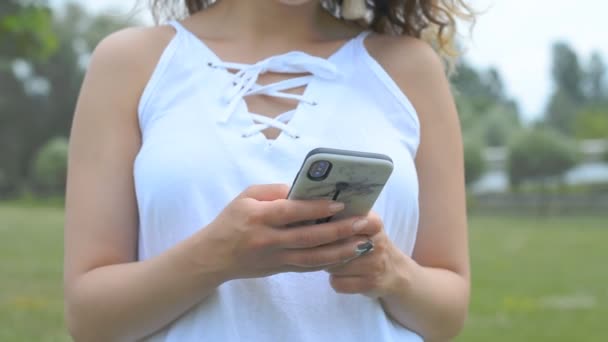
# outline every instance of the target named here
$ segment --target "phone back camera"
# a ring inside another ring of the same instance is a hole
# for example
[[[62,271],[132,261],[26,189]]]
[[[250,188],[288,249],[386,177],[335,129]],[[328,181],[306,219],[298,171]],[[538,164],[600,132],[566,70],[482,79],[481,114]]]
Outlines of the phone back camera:
[[[325,160],[321,160],[313,163],[310,167],[307,174],[309,179],[315,181],[319,181],[323,180],[327,178],[331,170],[332,166],[331,162]]]

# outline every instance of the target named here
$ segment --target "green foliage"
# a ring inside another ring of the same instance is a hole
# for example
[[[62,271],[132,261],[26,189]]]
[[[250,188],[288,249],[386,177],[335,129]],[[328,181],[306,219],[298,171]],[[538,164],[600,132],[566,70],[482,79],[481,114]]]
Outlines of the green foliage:
[[[472,103],[469,99],[464,96],[460,95],[455,97],[455,100],[459,116],[460,122],[461,127],[464,133],[470,132],[476,125],[476,117],[477,113],[473,107]]]
[[[573,49],[565,43],[556,43],[553,48],[553,78],[555,86],[555,90],[551,97],[545,112],[546,123],[551,127],[566,135],[581,138],[592,138],[603,135],[604,120],[601,114],[608,112],[608,92],[606,88],[606,66],[600,54],[595,51],[591,56],[588,63],[582,67],[579,62],[579,58]],[[599,126],[593,129],[594,124]]]
[[[452,83],[458,93],[470,97],[476,97],[482,99],[500,99],[504,98],[504,86],[501,77],[496,69],[492,68],[480,72],[464,61],[457,66],[457,72],[451,78]]]
[[[594,103],[608,100],[608,91],[606,88],[605,79],[607,71],[606,65],[601,56],[598,52],[594,52],[591,56],[588,65],[585,75],[587,97]]]
[[[33,170],[33,179],[34,185],[37,191],[46,194],[61,194],[65,188],[67,172],[68,140],[62,136],[51,140],[40,149],[35,160]]]
[[[7,62],[16,57],[43,58],[51,54],[57,46],[57,40],[51,28],[52,20],[52,14],[49,8],[35,1],[25,4],[21,1],[9,0],[5,0],[0,5],[0,56]]]
[[[464,153],[465,175],[465,181],[468,186],[473,183],[479,179],[485,170],[485,160],[483,157],[483,146],[477,139],[471,138],[464,138]]]
[[[542,130],[532,130],[524,132],[514,139],[512,143],[509,147],[508,164],[509,179],[512,186],[517,188],[523,181],[530,180],[544,182],[551,178],[560,177],[567,171],[576,165],[578,158],[578,154],[576,144],[569,139],[553,131],[544,129]]]
[[[28,105],[33,102],[28,102],[23,85],[19,81],[12,73],[5,73],[0,70],[0,173],[3,179],[0,183],[0,198],[9,196],[17,193],[21,185],[24,173],[24,169],[19,161],[19,156],[23,155],[24,151],[24,145],[20,143],[22,139],[22,133],[24,130],[24,121],[30,113],[27,109]]]
[[[575,122],[575,135],[577,139],[608,139],[608,105],[602,107],[588,108],[583,110],[577,114]]]
[[[573,135],[574,127],[574,119],[576,114],[584,102],[584,73],[580,65],[578,57],[575,51],[567,44],[563,42],[557,42],[553,47],[552,75],[555,86],[555,90],[550,99],[546,110],[545,117],[550,126],[563,134],[570,136]]]
[[[515,102],[507,96],[501,76],[496,69],[491,68],[487,70],[478,71],[464,61],[458,67],[456,75],[451,80],[454,91],[462,129],[465,137],[473,139],[480,139],[482,143],[488,146],[502,146],[506,144],[512,134],[520,128],[519,110]]]
[[[583,83],[584,73],[581,66],[576,52],[566,43],[562,42],[558,42],[553,45],[552,54],[553,52],[552,73],[553,79],[559,90],[564,92],[576,102],[581,102],[583,99]]]
[[[32,168],[37,153],[44,144],[54,137],[69,135],[73,113],[79,91],[84,75],[84,62],[102,37],[131,24],[127,18],[101,14],[93,16],[77,5],[72,4],[65,7],[58,15],[52,16],[52,27],[46,28],[46,32],[53,32],[56,37],[57,48],[44,59],[28,57],[25,61],[31,72],[24,77],[17,77],[11,68],[0,69],[0,136],[0,171],[4,176],[5,181],[0,183],[0,197],[20,196],[23,190],[28,188],[28,176],[34,174]],[[40,81],[48,84],[48,91],[35,93],[28,91],[30,84]],[[13,3],[1,1],[0,8],[7,6],[17,6]],[[3,10],[0,13],[17,13]],[[12,32],[8,37],[16,36]]]
[[[521,124],[517,112],[506,106],[495,106],[490,108],[487,114],[480,122],[483,140],[486,145],[493,147],[506,146],[509,142],[512,136],[521,129]]]
[[[6,172],[6,171],[0,168],[0,195],[4,194],[5,190],[9,185],[8,175],[7,177]],[[1,200],[1,195],[0,198]]]
[[[575,117],[577,112],[580,110],[582,104],[574,99],[574,97],[563,89],[558,89],[551,97],[547,108],[546,115],[547,124],[552,128],[567,136],[572,136],[574,132]]]
[[[453,87],[460,110],[464,107],[476,116],[483,116],[491,107],[500,106],[510,107],[516,114],[518,111],[514,101],[508,97],[505,91],[502,79],[499,73],[496,69],[492,68],[486,70],[478,71],[465,62],[461,62],[457,67],[457,72],[451,79],[451,83]]]

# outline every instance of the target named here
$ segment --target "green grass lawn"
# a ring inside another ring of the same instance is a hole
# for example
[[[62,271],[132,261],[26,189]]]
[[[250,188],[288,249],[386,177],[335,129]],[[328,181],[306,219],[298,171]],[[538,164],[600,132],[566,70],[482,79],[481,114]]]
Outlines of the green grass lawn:
[[[0,341],[39,341],[43,342],[69,341],[63,323],[62,278],[63,238],[62,234],[63,222],[63,213],[61,209],[47,208],[17,208],[0,206]]]
[[[473,292],[471,309],[467,328],[459,341],[608,341],[608,218],[558,217],[540,219],[530,218],[512,218],[472,217],[470,226],[473,279]]]
[[[458,341],[608,341],[608,218],[550,218],[546,219],[479,217],[471,218],[471,242],[473,273],[473,294],[471,310],[467,328]],[[26,208],[13,205],[0,205],[0,341],[69,341],[63,324],[61,285],[63,212],[59,209],[39,207]]]

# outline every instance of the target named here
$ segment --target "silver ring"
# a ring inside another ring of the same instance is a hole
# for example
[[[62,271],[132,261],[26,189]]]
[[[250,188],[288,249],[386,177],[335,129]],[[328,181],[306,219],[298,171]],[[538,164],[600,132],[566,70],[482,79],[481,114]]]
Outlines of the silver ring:
[[[374,244],[370,237],[368,238],[366,242],[357,246],[356,253],[356,257],[359,257],[367,254],[373,251],[374,249]]]
[[[373,242],[369,237],[366,242],[359,245],[357,247],[355,251],[355,255],[342,261],[342,265],[349,263],[349,262],[367,254],[371,253],[374,249],[374,244]]]

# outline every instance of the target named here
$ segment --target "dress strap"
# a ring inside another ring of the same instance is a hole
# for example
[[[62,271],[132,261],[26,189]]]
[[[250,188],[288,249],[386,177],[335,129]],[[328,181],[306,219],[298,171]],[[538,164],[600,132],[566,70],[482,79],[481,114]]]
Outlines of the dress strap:
[[[173,27],[179,35],[181,32],[181,34],[189,32],[178,20],[169,20],[171,21],[167,22],[168,25]]]
[[[370,30],[366,30],[361,32],[354,38],[355,43],[358,44],[364,44],[365,39],[373,32]]]

